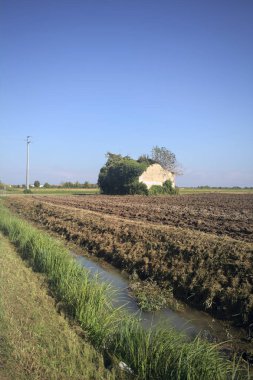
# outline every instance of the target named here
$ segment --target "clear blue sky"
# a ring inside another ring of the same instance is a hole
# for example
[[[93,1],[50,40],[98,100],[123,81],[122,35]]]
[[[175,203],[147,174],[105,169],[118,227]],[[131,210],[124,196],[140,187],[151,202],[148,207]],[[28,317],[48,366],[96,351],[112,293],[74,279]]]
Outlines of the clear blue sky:
[[[150,152],[153,145],[164,146],[174,152],[184,168],[184,175],[177,180],[178,186],[207,185],[216,186],[253,186],[253,0],[177,0],[42,0],[0,0],[0,179],[7,183],[25,183],[25,137],[32,134],[31,155],[31,182],[37,179],[42,182],[59,183],[67,180],[96,181],[100,167],[104,164],[106,151],[137,157],[141,154]]]

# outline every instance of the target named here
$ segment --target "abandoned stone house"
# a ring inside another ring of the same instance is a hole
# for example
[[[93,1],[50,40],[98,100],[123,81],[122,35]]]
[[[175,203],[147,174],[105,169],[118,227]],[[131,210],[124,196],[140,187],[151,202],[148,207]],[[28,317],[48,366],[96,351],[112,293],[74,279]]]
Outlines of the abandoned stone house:
[[[170,180],[171,180],[173,187],[175,187],[175,174],[171,172],[166,170],[159,164],[152,164],[146,169],[139,178],[139,182],[143,182],[147,185],[148,189],[153,185],[162,185],[165,181]]]

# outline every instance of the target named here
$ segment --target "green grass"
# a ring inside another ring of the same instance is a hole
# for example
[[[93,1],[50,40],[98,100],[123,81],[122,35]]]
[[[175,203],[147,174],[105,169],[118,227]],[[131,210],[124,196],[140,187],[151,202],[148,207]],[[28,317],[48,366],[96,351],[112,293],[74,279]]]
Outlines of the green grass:
[[[139,318],[127,315],[120,309],[114,309],[111,304],[108,286],[99,283],[98,279],[91,279],[87,271],[80,267],[60,242],[39,231],[20,219],[11,215],[9,211],[0,206],[0,230],[9,237],[10,241],[16,245],[22,258],[26,260],[35,271],[45,274],[52,292],[57,301],[63,305],[65,311],[81,326],[90,342],[99,350],[115,357],[125,362],[133,371],[137,379],[157,379],[161,380],[178,379],[198,380],[240,378],[240,371],[233,368],[233,364],[226,359],[221,357],[215,346],[196,338],[193,342],[189,342],[185,336],[176,332],[168,326],[166,327],[145,329],[139,322]],[[245,379],[245,372],[241,377]]]
[[[81,195],[99,194],[99,188],[89,189],[79,188],[81,189],[73,188],[74,189],[66,188],[30,188],[32,193],[30,194],[38,195],[36,194],[43,195],[54,195],[52,194],[59,195],[68,195],[83,194]],[[6,195],[16,194],[14,195],[21,194],[19,195],[24,194],[24,189],[22,188],[11,188],[6,191],[4,190],[0,190],[0,195]]]
[[[180,195],[187,194],[193,194],[212,193],[220,193],[239,194],[253,194],[253,188],[243,189],[245,188],[238,188],[240,189],[234,188],[196,188],[180,187],[179,189],[179,193]]]
[[[45,380],[62,379],[68,380],[93,379],[115,379],[114,375],[104,368],[103,359],[101,355],[97,353],[93,347],[78,336],[74,328],[69,326],[67,320],[56,311],[54,300],[47,294],[48,290],[44,283],[44,276],[36,274],[24,263],[8,240],[0,232],[0,379],[41,379]]]

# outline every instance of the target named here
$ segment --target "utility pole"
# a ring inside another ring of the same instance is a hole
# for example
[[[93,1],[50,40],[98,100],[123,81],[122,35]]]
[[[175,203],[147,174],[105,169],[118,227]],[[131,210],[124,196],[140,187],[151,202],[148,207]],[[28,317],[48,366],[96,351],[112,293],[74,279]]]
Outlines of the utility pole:
[[[29,190],[29,145],[31,142],[30,137],[31,139],[31,136],[27,136],[27,141],[26,139],[27,147],[27,155],[26,170],[26,189]]]

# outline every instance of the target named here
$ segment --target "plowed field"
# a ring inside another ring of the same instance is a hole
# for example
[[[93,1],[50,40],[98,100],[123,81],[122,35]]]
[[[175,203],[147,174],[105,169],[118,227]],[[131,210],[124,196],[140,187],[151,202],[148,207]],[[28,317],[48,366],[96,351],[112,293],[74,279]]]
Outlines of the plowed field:
[[[113,215],[129,219],[146,221],[158,224],[192,229],[215,234],[220,236],[225,235],[232,237],[239,240],[253,242],[253,194],[201,194],[197,195],[188,195],[168,197],[101,196],[79,196],[57,197],[44,197],[43,202],[98,212],[102,214]],[[38,196],[34,199],[41,200],[41,197]]]
[[[231,320],[238,324],[248,326],[253,320],[253,195],[205,194],[171,197],[152,197],[82,196],[62,197],[20,196],[6,198],[6,204],[17,213],[59,234],[85,248],[92,254],[102,257],[117,266],[131,272],[135,270],[141,278],[152,278],[158,282],[166,282],[172,286],[175,296],[191,304],[222,318]]]

